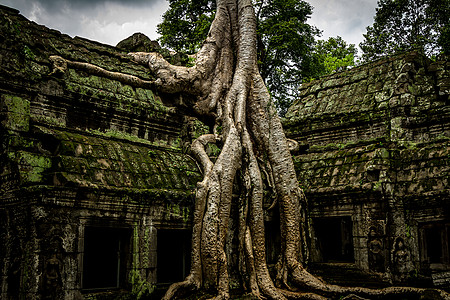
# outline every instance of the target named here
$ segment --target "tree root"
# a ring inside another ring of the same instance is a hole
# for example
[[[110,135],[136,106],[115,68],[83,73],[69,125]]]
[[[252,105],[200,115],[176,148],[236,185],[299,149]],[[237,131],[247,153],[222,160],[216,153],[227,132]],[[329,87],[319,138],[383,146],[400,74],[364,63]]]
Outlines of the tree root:
[[[149,89],[155,88],[156,81],[147,81],[135,76],[118,72],[114,72],[106,70],[102,68],[89,63],[79,62],[68,60],[59,56],[55,55],[48,58],[52,63],[53,71],[48,75],[55,75],[62,74],[66,72],[68,67],[83,70],[91,74],[104,77],[124,83],[135,87],[139,87]]]
[[[200,289],[201,284],[200,280],[195,278],[192,275],[187,277],[184,281],[172,284],[166,292],[162,300],[167,300],[182,296],[183,295],[188,293],[192,293]]]
[[[361,287],[344,287],[336,285],[328,284],[324,282],[308,272],[302,267],[299,265],[292,273],[292,279],[298,286],[310,291],[316,293],[329,297],[348,296],[353,295],[370,299],[384,299],[388,297],[391,299],[409,297],[419,297],[426,294],[434,294],[434,299],[441,299],[450,300],[450,294],[442,290],[436,289],[419,288],[411,287],[390,287],[378,289],[374,289]]]

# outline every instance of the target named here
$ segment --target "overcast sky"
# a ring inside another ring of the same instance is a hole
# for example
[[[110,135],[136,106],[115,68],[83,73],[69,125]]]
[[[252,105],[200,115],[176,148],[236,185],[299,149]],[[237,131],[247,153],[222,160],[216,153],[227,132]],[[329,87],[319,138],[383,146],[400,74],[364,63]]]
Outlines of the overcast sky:
[[[153,39],[157,39],[156,25],[161,22],[163,13],[168,9],[168,1],[164,0],[0,0],[0,4],[18,9],[25,17],[38,23],[70,35],[83,37],[111,45],[115,45],[120,41],[136,32],[141,32]],[[344,40],[357,46],[362,40],[367,26],[372,25],[377,0],[307,0],[314,8],[313,13],[309,23],[314,25],[324,32],[321,38],[325,39],[331,36],[341,36]]]

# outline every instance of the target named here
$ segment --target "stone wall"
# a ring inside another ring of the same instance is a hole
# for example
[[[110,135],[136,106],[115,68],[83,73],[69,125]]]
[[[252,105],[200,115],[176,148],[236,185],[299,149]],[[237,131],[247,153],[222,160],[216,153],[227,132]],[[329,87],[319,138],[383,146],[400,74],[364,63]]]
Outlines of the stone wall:
[[[99,288],[109,287],[116,295],[124,293],[134,299],[151,292],[160,281],[158,273],[157,242],[160,241],[164,251],[171,251],[170,237],[189,232],[195,185],[200,176],[196,163],[181,150],[193,132],[182,114],[163,104],[174,100],[147,89],[133,87],[112,79],[71,66],[61,68],[49,57],[56,55],[70,61],[92,63],[112,72],[120,72],[136,76],[144,80],[152,80],[145,67],[135,64],[123,50],[80,38],[73,38],[28,21],[16,11],[0,6],[0,281],[0,299],[79,299],[99,294]],[[95,273],[90,264],[98,267],[101,273]],[[111,262],[117,265],[115,269],[107,269]],[[104,249],[103,256],[95,248]]]
[[[374,271],[393,281],[414,282],[450,270],[448,252],[449,206],[450,108],[449,104],[450,74],[450,65],[446,57],[439,57],[434,63],[414,51],[360,66],[346,72],[337,73],[301,86],[301,96],[292,106],[286,116],[284,123],[287,136],[299,142],[299,152],[293,155],[300,185],[305,189],[310,207],[310,216],[313,226],[312,261],[324,262],[323,243],[329,243],[323,235],[324,222],[341,222],[342,227],[349,221],[353,225],[340,231],[341,235],[350,230],[351,240],[342,238],[341,243],[345,241],[353,245],[353,257],[344,261],[353,262],[362,269]],[[430,263],[424,248],[434,242],[424,233],[429,226],[438,228],[443,241],[434,241],[436,248],[442,242],[441,257]],[[339,260],[339,255],[331,258]]]

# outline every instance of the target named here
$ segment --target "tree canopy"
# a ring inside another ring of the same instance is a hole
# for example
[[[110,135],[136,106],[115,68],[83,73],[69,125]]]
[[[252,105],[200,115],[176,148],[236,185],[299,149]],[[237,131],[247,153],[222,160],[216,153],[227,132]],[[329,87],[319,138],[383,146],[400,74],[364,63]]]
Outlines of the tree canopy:
[[[326,40],[318,40],[315,45],[314,50],[314,55],[316,63],[315,73],[313,79],[339,71],[342,71],[355,65],[355,61],[357,54],[357,50],[354,44],[348,44],[339,36],[335,37],[330,37]]]
[[[283,116],[297,94],[298,89],[303,80],[317,77],[317,57],[313,56],[315,39],[321,33],[317,28],[306,23],[312,12],[312,6],[307,2],[300,0],[254,0],[254,4],[257,26],[257,44],[258,66],[262,77],[274,99],[278,112]],[[194,53],[200,48],[208,33],[209,26],[214,17],[216,7],[215,1],[205,0],[196,1],[180,0],[169,0],[169,8],[163,17],[163,22],[158,25],[158,32],[161,36],[160,41],[162,45],[171,48],[176,51],[184,51],[190,53]]]
[[[159,39],[162,45],[170,48],[176,51],[182,52],[186,52],[190,54],[197,52],[206,38],[211,24],[215,16],[216,2],[209,0],[198,0],[194,1],[186,0],[169,0],[169,8],[163,16],[163,22],[157,25],[157,31],[161,36]]]
[[[433,56],[442,52],[446,53],[450,53],[450,0],[379,0],[373,25],[366,28],[367,32],[364,36],[364,41],[359,45],[363,52],[362,59],[365,61],[369,61],[388,55],[413,49],[419,49],[429,56]]]

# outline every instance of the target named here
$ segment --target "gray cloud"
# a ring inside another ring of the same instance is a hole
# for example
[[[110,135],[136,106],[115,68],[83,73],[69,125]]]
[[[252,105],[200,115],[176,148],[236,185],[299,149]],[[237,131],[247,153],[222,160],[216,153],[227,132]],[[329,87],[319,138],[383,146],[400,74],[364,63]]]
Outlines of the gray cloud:
[[[362,42],[364,33],[366,33],[366,27],[373,24],[373,19],[377,5],[377,0],[309,0],[309,2],[314,8],[312,16],[309,23],[316,25],[319,29],[323,30],[323,39],[327,39],[328,37],[341,36],[344,40],[357,46]]]
[[[132,7],[152,6],[157,3],[162,1],[158,0],[30,0],[1,0],[1,3],[5,2],[7,6],[17,7],[21,12],[26,13],[30,10],[31,7],[36,6],[40,7],[51,14],[60,12],[64,12],[68,10],[80,10],[84,11],[94,9],[99,6],[104,5],[109,3],[113,3],[120,4]]]
[[[34,21],[73,36],[80,36],[113,45],[136,32],[141,32],[153,39],[157,39],[156,26],[162,19],[162,14],[168,9],[168,2],[164,0],[0,0],[1,4],[19,9],[24,16]],[[315,25],[323,31],[323,39],[333,36],[341,36],[344,40],[357,46],[363,39],[362,34],[366,32],[365,28],[373,23],[373,18],[377,4],[377,0],[307,0],[314,8],[312,16],[308,23]]]
[[[153,39],[157,39],[156,25],[161,22],[163,13],[168,9],[168,2],[164,0],[30,0],[0,0],[0,4],[16,8],[26,17],[35,22],[60,31],[73,36],[79,36],[105,43],[113,45],[136,32],[141,32]]]

